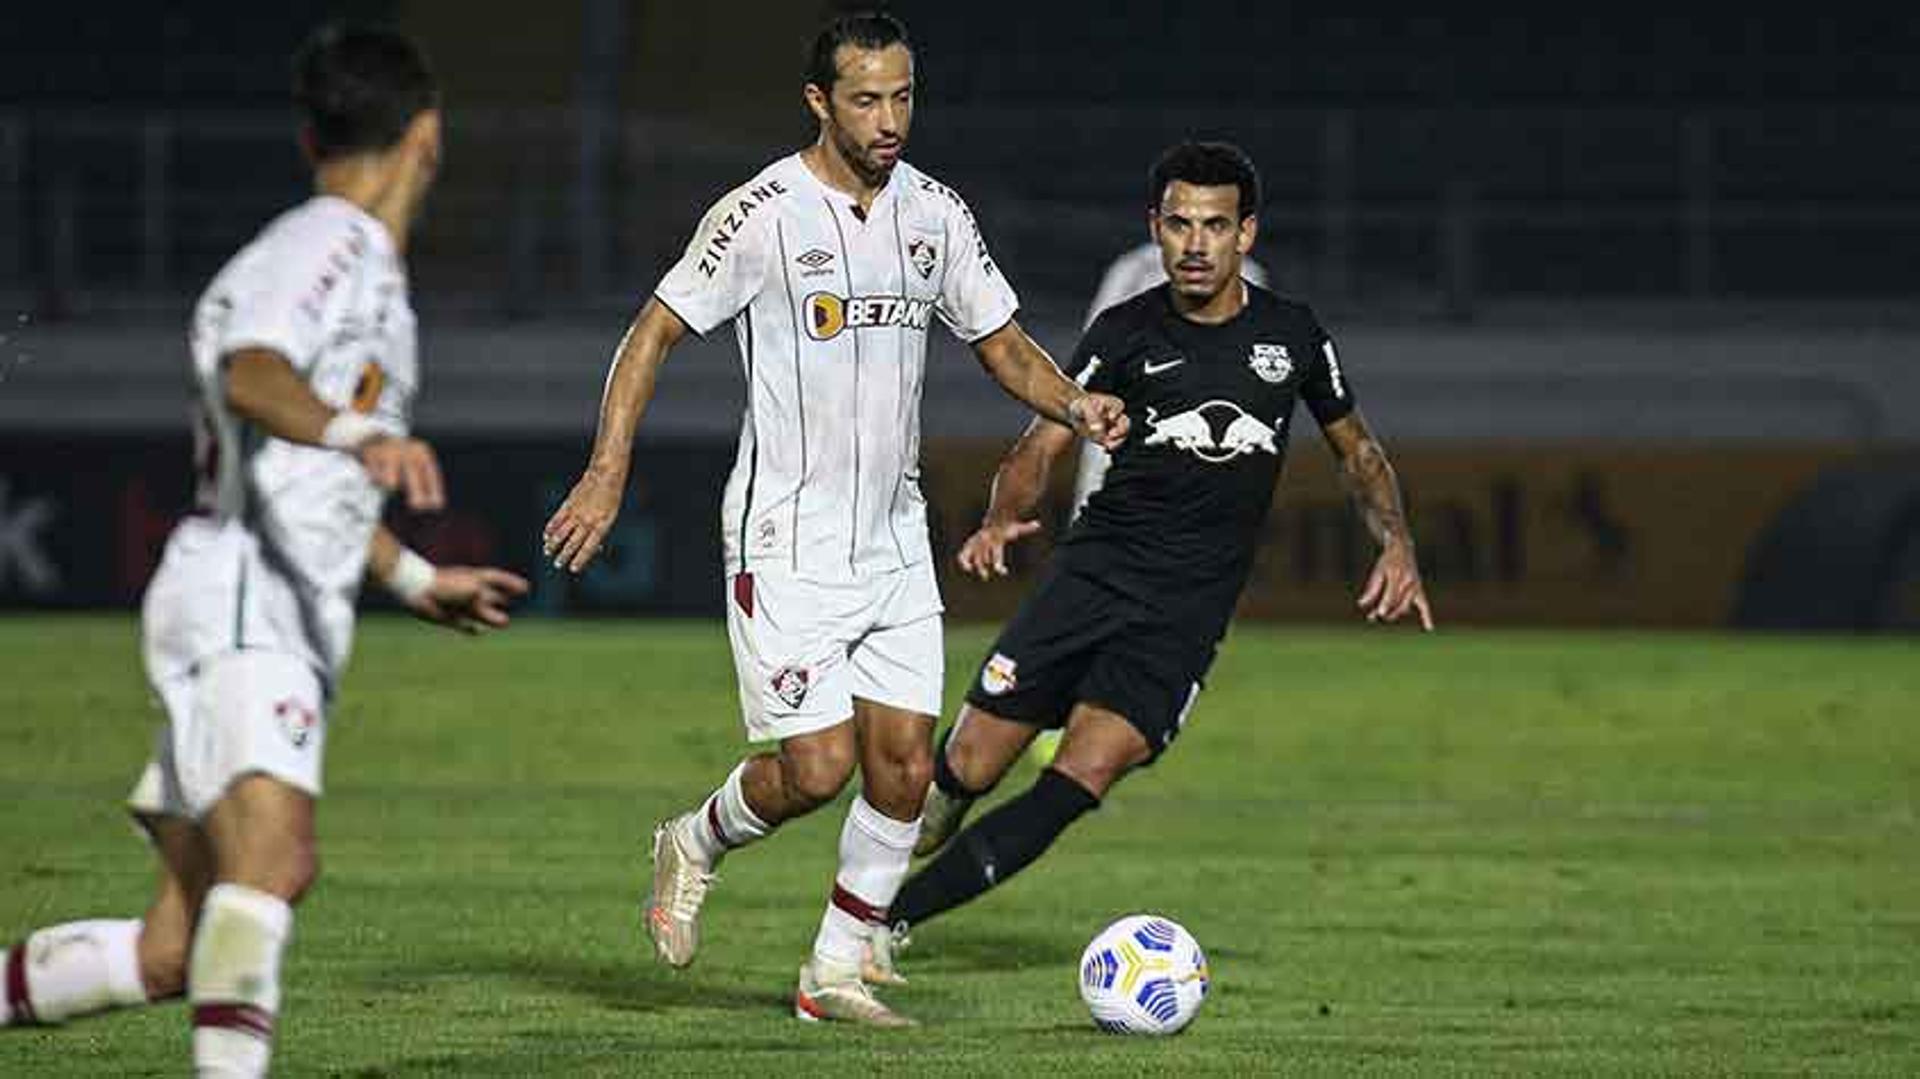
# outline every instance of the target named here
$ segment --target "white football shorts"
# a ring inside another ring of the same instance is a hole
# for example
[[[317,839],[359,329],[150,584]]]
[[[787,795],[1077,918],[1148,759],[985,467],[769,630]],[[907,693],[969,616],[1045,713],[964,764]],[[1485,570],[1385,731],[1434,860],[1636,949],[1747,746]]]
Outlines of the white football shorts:
[[[325,729],[324,698],[319,676],[305,661],[283,652],[246,650],[213,654],[188,672],[157,682],[155,688],[167,717],[156,735],[153,755],[128,798],[128,807],[137,814],[198,819],[204,816],[236,780],[258,772],[319,797]]]
[[[940,714],[944,672],[941,598],[931,561],[856,582],[835,583],[801,579],[779,568],[759,567],[727,579],[727,620],[747,737],[752,742],[779,740],[821,730],[851,719],[855,698],[931,716]]]

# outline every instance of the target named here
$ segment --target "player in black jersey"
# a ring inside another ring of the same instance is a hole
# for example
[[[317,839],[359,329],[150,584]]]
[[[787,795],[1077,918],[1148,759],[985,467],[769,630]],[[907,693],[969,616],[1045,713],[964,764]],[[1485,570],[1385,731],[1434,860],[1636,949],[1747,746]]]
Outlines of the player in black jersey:
[[[886,981],[895,978],[890,955],[909,927],[976,897],[1026,867],[1130,770],[1151,763],[1174,741],[1190,711],[1246,581],[1282,464],[1296,401],[1304,401],[1332,448],[1381,552],[1358,600],[1369,621],[1396,621],[1412,612],[1429,631],[1433,624],[1397,482],[1384,452],[1355,408],[1353,390],[1329,337],[1308,307],[1242,281],[1241,266],[1256,237],[1260,182],[1251,160],[1230,144],[1188,142],[1168,149],[1151,169],[1149,222],[1171,280],[1107,309],[1088,327],[1067,371],[1085,386],[1122,397],[1134,432],[1115,453],[1104,487],[1092,496],[1024,604],[991,648],[938,752],[918,853],[946,850],[906,883],[891,908],[892,931],[875,935],[869,974]],[[1073,432],[1044,418],[1031,424],[997,469],[986,519],[958,553],[962,568],[982,578],[1006,574],[1005,547],[1041,527],[1031,518],[1053,464],[1073,446]],[[1032,788],[953,837],[969,805],[996,784],[1040,730],[1065,726],[1061,745]]]

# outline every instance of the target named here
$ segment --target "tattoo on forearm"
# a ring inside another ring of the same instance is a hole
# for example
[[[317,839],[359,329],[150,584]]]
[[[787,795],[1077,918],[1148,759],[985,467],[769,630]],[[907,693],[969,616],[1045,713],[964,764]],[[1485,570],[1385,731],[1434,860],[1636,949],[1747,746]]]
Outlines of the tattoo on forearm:
[[[1384,546],[1391,542],[1411,542],[1401,493],[1392,467],[1379,443],[1369,438],[1359,442],[1343,462],[1342,475],[1367,527],[1377,542]]]

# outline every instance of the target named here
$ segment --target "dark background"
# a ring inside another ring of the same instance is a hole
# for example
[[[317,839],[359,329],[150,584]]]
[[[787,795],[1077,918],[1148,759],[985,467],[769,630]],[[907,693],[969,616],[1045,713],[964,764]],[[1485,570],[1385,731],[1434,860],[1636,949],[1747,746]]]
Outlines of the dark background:
[[[1920,504],[1909,454],[1920,439],[1920,325],[1912,300],[1920,267],[1920,32],[1912,19],[1822,13],[1740,16],[1581,11],[1425,17],[1263,4],[941,4],[893,3],[915,38],[920,94],[910,158],[966,194],[1023,300],[1022,322],[1055,352],[1067,351],[1105,263],[1141,238],[1144,170],[1161,146],[1187,135],[1232,138],[1254,154],[1268,186],[1257,256],[1332,327],[1417,502],[1474,506],[1501,484],[1612,492],[1617,573],[1651,593],[1697,588],[1690,604],[1607,607],[1607,623],[1720,624],[1768,608],[1776,624],[1911,625]],[[247,4],[210,0],[189,5],[108,4],[14,12],[0,48],[0,400],[0,604],[116,605],[133,593],[96,561],[158,540],[149,527],[106,538],[59,530],[140,488],[164,517],[183,485],[184,320],[193,297],[226,256],[307,189],[286,99],[287,55],[314,24],[336,15],[393,22],[424,43],[446,88],[449,165],[410,259],[429,372],[421,425],[445,445],[462,512],[487,519],[496,558],[531,567],[530,531],[578,467],[606,359],[622,328],[714,196],[812,135],[798,100],[806,42],[831,3],[666,4],[624,0]],[[641,439],[666,472],[651,495],[667,543],[637,539],[629,574],[685,589],[542,585],[545,609],[717,613],[715,513],[741,398],[725,342],[677,358]],[[1021,419],[952,342],[939,343],[927,385],[928,458],[966,461],[934,495],[945,532],[964,527],[981,479]],[[1558,595],[1554,581],[1478,571],[1456,579],[1451,606],[1471,621],[1589,622],[1575,589],[1543,607],[1516,597]],[[1259,608],[1274,617],[1332,617],[1355,558],[1339,574]],[[1677,500],[1633,498],[1661,476],[1702,477]],[[1523,527],[1490,508],[1462,510],[1481,533]],[[1812,613],[1847,588],[1866,595],[1840,618]],[[58,589],[30,588],[34,558],[61,567]],[[991,617],[1006,600],[959,593],[957,608]],[[1311,489],[1325,469],[1309,453],[1288,474]],[[1756,577],[1803,598],[1757,603]],[[1839,532],[1866,537],[1844,555],[1819,539]],[[1709,573],[1682,539],[1712,547]],[[1459,559],[1436,553],[1441,584]]]

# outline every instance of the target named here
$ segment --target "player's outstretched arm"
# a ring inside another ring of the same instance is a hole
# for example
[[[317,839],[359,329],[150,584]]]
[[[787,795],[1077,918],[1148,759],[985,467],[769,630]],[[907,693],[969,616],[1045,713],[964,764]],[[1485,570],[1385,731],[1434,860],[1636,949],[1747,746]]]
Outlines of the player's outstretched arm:
[[[432,511],[444,507],[444,483],[432,448],[422,440],[396,436],[373,418],[350,409],[334,410],[319,398],[280,352],[250,347],[226,355],[223,366],[225,399],[234,413],[274,437],[291,442],[330,448],[356,456],[376,484],[388,490],[401,489],[413,511]]]
[[[556,566],[579,574],[599,552],[619,512],[629,470],[633,439],[637,425],[655,390],[658,371],[671,349],[686,334],[688,326],[666,305],[652,297],[635,318],[618,346],[603,392],[596,435],[590,458],[582,475],[543,530],[543,552]]]
[[[1322,431],[1337,458],[1342,478],[1381,551],[1357,602],[1369,621],[1396,621],[1411,611],[1417,612],[1423,629],[1432,631],[1434,623],[1418,565],[1398,480],[1385,452],[1357,409],[1325,425]]]
[[[473,634],[506,627],[511,622],[506,608],[530,589],[527,581],[514,573],[494,567],[436,566],[405,546],[386,526],[377,526],[368,550],[368,575],[386,586],[402,604],[422,619]]]
[[[1110,395],[1085,391],[1061,372],[1053,360],[1016,322],[1012,322],[972,344],[978,359],[1005,390],[1045,417],[1070,427],[1074,432],[1112,451],[1126,439],[1129,423],[1122,400]]]
[[[975,532],[964,542],[957,557],[961,569],[983,580],[1008,574],[1004,550],[1012,543],[1041,529],[1041,524],[1032,517],[1046,488],[1053,464],[1075,444],[1075,433],[1053,420],[1036,417],[1000,463],[993,480],[987,514]]]

